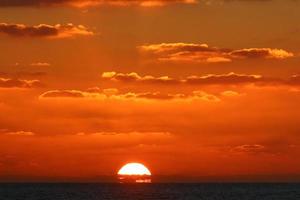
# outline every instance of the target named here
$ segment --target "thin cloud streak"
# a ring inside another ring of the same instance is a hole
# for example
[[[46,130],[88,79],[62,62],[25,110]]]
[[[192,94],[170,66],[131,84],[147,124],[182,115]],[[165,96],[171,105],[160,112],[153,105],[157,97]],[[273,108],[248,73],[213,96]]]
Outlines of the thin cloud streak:
[[[160,44],[156,44],[144,45],[137,47],[141,52],[154,57],[155,58],[160,61],[185,62],[191,62],[214,63],[221,63],[232,62],[233,60],[248,59],[285,59],[290,58],[296,56],[292,53],[282,49],[262,48],[247,48],[234,50],[225,48],[213,47],[208,46],[210,45],[204,44],[180,43],[162,43]]]
[[[220,98],[213,94],[209,94],[203,91],[194,91],[190,94],[181,94],[179,93],[173,94],[157,92],[149,92],[137,93],[135,92],[119,93],[117,89],[105,89],[101,91],[96,91],[94,88],[93,90],[89,89],[87,91],[73,90],[53,90],[42,93],[39,98],[40,100],[47,99],[53,99],[57,98],[64,99],[80,99],[84,98],[88,99],[107,100],[118,100],[122,101],[131,100],[155,100],[159,101],[161,100],[168,101],[166,100],[182,101],[186,101],[201,100],[211,102],[217,102],[221,101]]]
[[[129,83],[157,84],[166,85],[176,85],[180,84],[185,85],[237,85],[254,84],[257,86],[265,86],[269,85],[273,86],[280,85],[278,86],[295,85],[300,85],[300,79],[298,75],[294,75],[287,80],[279,78],[273,77],[264,77],[263,75],[253,74],[240,74],[232,72],[225,74],[211,74],[199,76],[197,75],[188,76],[184,78],[173,78],[166,76],[156,77],[149,75],[142,76],[135,72],[128,73],[106,72],[102,72],[102,79],[116,82]]]
[[[0,88],[34,88],[41,87],[44,85],[38,80],[29,80],[19,79],[5,78],[1,78],[0,76]]]
[[[55,39],[66,38],[70,38],[78,36],[93,36],[94,34],[92,31],[88,30],[85,26],[81,25],[76,26],[70,23],[66,25],[63,25],[59,24],[52,26],[53,25],[42,24],[35,26],[30,26],[22,24],[14,24],[0,23],[0,34],[9,35],[7,36],[18,38],[51,38]]]

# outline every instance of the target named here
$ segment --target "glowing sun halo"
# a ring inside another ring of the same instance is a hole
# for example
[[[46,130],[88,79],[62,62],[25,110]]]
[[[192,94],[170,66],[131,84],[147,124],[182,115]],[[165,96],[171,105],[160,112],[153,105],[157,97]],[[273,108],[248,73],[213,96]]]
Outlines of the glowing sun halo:
[[[144,164],[136,163],[129,163],[125,165],[118,171],[118,175],[122,175],[139,176],[151,176],[151,173],[148,168],[143,165]]]

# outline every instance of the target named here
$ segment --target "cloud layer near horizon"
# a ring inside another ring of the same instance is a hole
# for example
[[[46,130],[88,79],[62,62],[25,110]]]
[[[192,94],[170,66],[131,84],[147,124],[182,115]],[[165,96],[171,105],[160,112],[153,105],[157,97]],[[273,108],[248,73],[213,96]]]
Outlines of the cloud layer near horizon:
[[[161,6],[168,4],[178,3],[185,4],[192,4],[197,2],[197,0],[4,0],[0,1],[0,7],[27,6],[53,6],[64,5],[78,7],[87,7],[103,5],[110,5],[123,6],[134,5],[146,7]]]
[[[137,101],[117,99],[125,93],[116,94],[116,89],[100,91],[96,88],[91,88],[85,91],[48,91],[40,100],[25,99],[24,94],[20,95],[24,100],[18,102],[18,108],[14,109],[15,101],[10,98],[1,98],[6,94],[1,93],[0,114],[0,126],[8,130],[0,131],[1,145],[1,172],[27,174],[29,169],[35,169],[34,174],[49,173],[49,167],[55,167],[61,169],[49,174],[53,177],[57,173],[66,176],[71,176],[83,169],[90,170],[90,175],[97,173],[100,168],[104,172],[109,173],[109,169],[113,170],[117,163],[133,159],[144,159],[152,164],[154,169],[161,169],[161,162],[165,162],[166,170],[179,157],[184,164],[188,163],[202,168],[175,168],[181,173],[203,175],[210,173],[212,165],[219,175],[229,173],[237,173],[236,168],[231,166],[239,165],[238,173],[256,172],[257,166],[248,167],[249,160],[261,167],[261,162],[265,166],[264,171],[274,170],[270,163],[278,165],[284,161],[293,164],[293,168],[287,167],[291,173],[298,170],[299,162],[295,157],[299,152],[299,128],[298,124],[299,112],[295,108],[300,97],[299,92],[290,92],[286,90],[276,90],[265,88],[243,90],[247,95],[225,99],[217,103],[200,100],[181,103],[176,101],[163,100],[147,101]],[[99,101],[95,98],[84,97],[97,92],[102,95],[115,96],[112,101]],[[229,168],[219,170],[215,167],[228,162]],[[103,167],[103,162],[112,164],[108,167]],[[276,169],[276,174],[282,170],[282,165]],[[66,162],[71,164],[67,169],[63,167]],[[233,92],[227,91],[225,94],[230,96]],[[75,98],[69,93],[76,93]],[[81,156],[85,159],[83,166]],[[92,169],[87,166],[98,166]],[[19,148],[10,148],[14,145]],[[65,159],[64,163],[59,161]]]

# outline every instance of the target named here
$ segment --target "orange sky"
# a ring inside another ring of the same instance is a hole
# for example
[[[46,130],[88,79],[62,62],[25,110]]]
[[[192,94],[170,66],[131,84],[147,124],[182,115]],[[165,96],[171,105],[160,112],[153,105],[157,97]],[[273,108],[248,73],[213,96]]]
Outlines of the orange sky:
[[[300,72],[299,1],[263,0],[252,1],[202,0],[57,0],[14,0],[0,2],[0,181],[69,180],[102,181],[101,177],[114,176],[122,165],[128,162],[143,162],[155,176],[168,177],[163,180],[196,181],[219,180],[300,180],[300,130],[299,126]]]

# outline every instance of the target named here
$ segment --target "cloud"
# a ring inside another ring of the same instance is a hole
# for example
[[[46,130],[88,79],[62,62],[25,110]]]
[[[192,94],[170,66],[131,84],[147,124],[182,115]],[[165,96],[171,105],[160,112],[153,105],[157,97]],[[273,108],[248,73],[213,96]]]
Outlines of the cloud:
[[[58,25],[51,26],[53,25],[42,24],[35,26],[29,26],[22,24],[14,24],[0,23],[0,34],[4,34],[13,37],[20,37],[41,38],[69,38],[77,36],[91,36],[95,34],[84,26],[80,25],[77,26],[70,23],[66,25],[56,24]]]
[[[225,91],[221,93],[223,96],[228,97],[234,97],[242,95],[242,94],[239,93],[235,91],[233,91],[227,90],[229,91]]]
[[[43,84],[38,80],[28,80],[18,79],[4,78],[0,78],[0,88],[34,88],[43,86]]]
[[[261,48],[253,48],[233,50],[224,48],[211,47],[206,44],[179,43],[178,43],[163,43],[159,44],[154,44],[139,46],[138,49],[142,52],[147,53],[155,57],[160,61],[176,61],[195,62],[214,63],[218,63],[231,62],[237,59],[274,59],[284,59],[289,58],[294,56],[294,54],[285,50],[281,49]]]
[[[289,83],[289,84],[294,85],[300,85],[300,75],[299,74],[295,74],[297,75],[294,75],[290,78]]]
[[[107,72],[102,73],[102,77],[106,80],[128,83],[156,84],[175,85],[179,84],[198,85],[227,85],[250,84],[254,83],[259,84],[271,84],[278,83],[282,84],[282,80],[274,78],[267,78],[260,75],[250,74],[240,74],[232,72],[225,74],[211,74],[200,76],[195,75],[177,79],[166,76],[156,77],[148,75],[142,76],[135,72],[127,73]]]
[[[181,99],[186,98],[186,96],[182,94],[163,94],[159,92],[153,92],[137,93],[133,93],[131,92],[118,96],[125,99],[140,99],[157,100],[166,100]]]
[[[230,54],[232,57],[243,58],[263,58],[278,59],[282,59],[289,58],[294,56],[294,54],[281,49],[260,48],[251,48],[249,49],[245,49],[237,50],[230,52]]]
[[[227,74],[222,74],[218,75],[214,74],[210,74],[203,76],[190,76],[186,78],[183,82],[190,84],[210,85],[223,84],[221,85],[228,84],[234,85],[237,84],[241,84],[252,83],[263,82],[267,80],[262,76],[260,75],[255,75],[239,74],[232,72],[231,72]]]
[[[84,132],[78,132],[78,133],[74,135],[70,135],[69,137],[73,138],[78,141],[80,140],[83,141],[92,140],[96,143],[101,144],[102,148],[104,148],[104,149],[117,147],[118,148],[141,147],[145,145],[161,145],[168,144],[174,141],[175,137],[172,133],[168,132],[145,132],[134,131],[130,132],[96,132],[92,133]],[[113,145],[111,144],[113,141]]]
[[[44,93],[39,97],[42,98],[59,98],[57,97],[62,98],[81,98],[85,97],[85,96],[84,92],[79,91],[75,90],[51,90],[53,91],[48,91]]]
[[[89,7],[103,5],[127,6],[133,5],[136,6],[150,7],[159,6],[163,6],[169,4],[179,3],[184,4],[192,4],[197,2],[197,0],[3,0],[1,1],[0,2],[0,6],[2,7],[29,6],[62,6],[83,7]]]
[[[184,94],[163,94],[159,92],[155,92],[137,93],[128,93],[124,95],[121,95],[121,97],[123,97],[126,99],[138,99],[157,100],[189,100],[187,101],[196,100],[201,100],[211,102],[219,102],[220,100],[217,96],[201,91],[193,91],[192,94],[188,95]]]
[[[192,75],[190,76],[179,78],[173,78],[169,76],[160,76],[156,77],[151,75],[141,75],[135,72],[124,73],[112,72],[103,72],[102,77],[104,80],[131,84],[147,84],[149,85],[156,84],[168,86],[188,85],[192,86],[216,86],[227,85],[231,86],[244,85],[254,85],[259,87],[270,86],[281,86],[296,87],[300,86],[300,75],[296,74],[286,79],[274,77],[267,77],[262,75],[256,74],[246,74],[231,72],[223,74]]]
[[[258,153],[262,153],[266,152],[266,147],[262,145],[256,144],[250,144],[252,145],[247,144],[245,145],[237,146],[231,149],[232,152],[239,153],[249,153],[251,154],[256,153],[254,154]]]
[[[10,80],[10,77],[19,77],[17,78],[26,77],[39,77],[46,76],[47,74],[46,72],[40,71],[18,71],[16,72],[0,72],[0,76],[3,78],[9,78]]]
[[[172,136],[172,134],[168,132],[149,132],[145,133],[141,132],[127,132],[129,133],[121,132],[100,132],[90,133],[80,132],[74,135],[79,136],[94,137],[102,137],[102,136],[106,137],[106,136],[108,137],[113,136],[111,137],[118,136],[140,136],[145,137],[154,136],[154,137],[156,136],[160,137],[161,136],[166,137],[164,136],[168,137]]]
[[[200,2],[206,5],[218,4],[222,4],[226,2],[232,2],[236,1],[247,2],[252,2],[249,0],[0,0],[0,7],[13,7],[36,6],[40,7],[40,6],[44,7],[51,6],[68,6],[82,8],[88,7],[92,7],[104,5],[121,6],[133,6],[152,7],[163,6],[171,4],[196,4]],[[267,2],[272,0],[253,0],[256,2]]]
[[[5,133],[6,135],[19,136],[34,136],[35,134],[35,133],[27,131],[18,131],[16,132],[9,132]]]
[[[44,62],[38,62],[34,63],[31,63],[30,66],[39,67],[49,67],[52,65],[50,63]]]
[[[67,98],[71,99],[76,98],[83,98],[103,100],[175,100],[180,101],[202,100],[212,102],[218,102],[221,100],[217,96],[201,91],[194,91],[190,94],[177,94],[179,93],[174,94],[155,92],[149,92],[137,93],[133,92],[121,93],[116,89],[112,88],[101,90],[98,88],[90,88],[85,91],[75,90],[56,90],[48,91],[40,95],[39,99]]]
[[[200,99],[206,101],[213,102],[217,102],[221,101],[217,96],[210,94],[207,93],[202,91],[195,91],[193,92],[193,96],[192,98]]]
[[[115,88],[109,88],[103,89],[103,90],[98,87],[91,87],[93,88],[89,88],[88,87],[87,92],[94,93],[101,93],[103,92],[104,94],[109,96],[114,95],[119,93],[119,90]]]
[[[102,78],[110,80],[125,82],[141,82],[146,83],[167,84],[171,84],[178,83],[181,81],[177,80],[176,80],[167,76],[158,77],[148,76],[150,75],[145,76],[141,76],[135,72],[127,73],[108,72],[104,72],[102,75]]]

